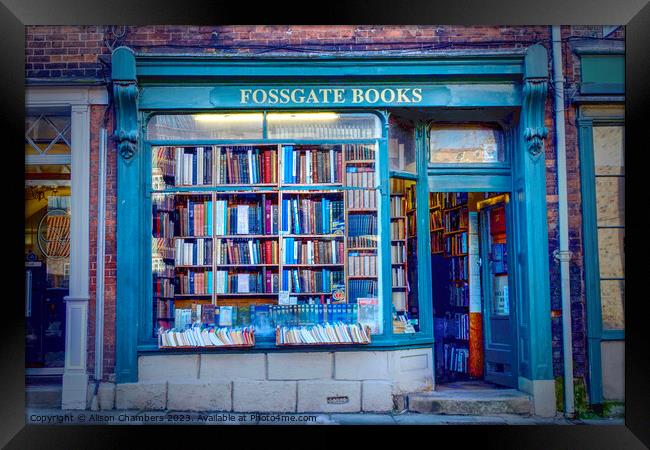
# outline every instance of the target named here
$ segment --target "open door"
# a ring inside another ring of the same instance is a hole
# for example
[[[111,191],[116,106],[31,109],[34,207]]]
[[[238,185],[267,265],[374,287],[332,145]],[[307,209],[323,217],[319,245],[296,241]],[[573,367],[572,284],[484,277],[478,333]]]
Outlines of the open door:
[[[483,323],[485,346],[485,380],[508,387],[517,388],[518,383],[516,365],[516,322],[514,308],[515,304],[509,271],[509,259],[512,254],[508,226],[508,193],[479,202],[478,201],[480,236],[481,283],[483,296]]]

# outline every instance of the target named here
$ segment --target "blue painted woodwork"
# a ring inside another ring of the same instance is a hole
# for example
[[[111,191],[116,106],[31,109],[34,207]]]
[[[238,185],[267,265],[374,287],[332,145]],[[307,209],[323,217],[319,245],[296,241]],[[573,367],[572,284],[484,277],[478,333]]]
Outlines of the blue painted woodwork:
[[[144,131],[148,111],[232,111],[250,108],[264,111],[279,105],[242,105],[236,102],[235,88],[248,86],[287,87],[323,86],[364,87],[421,87],[431,93],[426,102],[403,105],[385,102],[330,105],[286,103],[280,107],[292,109],[312,107],[329,110],[351,111],[350,107],[363,108],[410,106],[480,107],[485,106],[522,107],[522,120],[527,127],[513,128],[507,154],[516,163],[490,166],[470,165],[463,167],[428,168],[428,142],[425,124],[419,124],[416,135],[417,181],[417,208],[428,212],[428,189],[443,191],[476,190],[509,191],[519,185],[523,196],[520,206],[513,205],[516,237],[520,235],[518,255],[523,256],[522,280],[532,279],[532,284],[519,283],[518,302],[532,306],[528,310],[518,305],[518,312],[527,311],[526,323],[534,323],[534,327],[519,327],[519,347],[528,359],[530,369],[523,374],[530,378],[550,378],[550,329],[545,209],[544,157],[533,160],[523,154],[526,149],[539,147],[544,135],[537,120],[546,98],[541,94],[546,78],[547,53],[533,46],[526,54],[486,56],[406,58],[394,59],[351,59],[319,58],[306,60],[270,59],[260,60],[196,56],[138,55],[134,59],[131,51],[119,49],[112,55],[118,114],[118,137],[122,156],[118,162],[118,229],[117,382],[137,381],[137,351],[156,351],[155,341],[151,337],[150,260],[150,146],[162,142],[138,140],[138,131]],[[384,310],[384,333],[373,338],[373,343],[350,351],[430,345],[432,341],[431,294],[427,281],[430,276],[430,258],[418,258],[421,333],[392,336],[390,265],[382,264],[382,290]],[[382,255],[390,255],[389,206],[389,179],[386,111],[379,110],[383,125],[382,138],[372,142],[378,142],[381,208]],[[418,214],[418,248],[423,255],[429,252],[428,214]],[[277,350],[271,342],[260,341],[258,350]],[[519,184],[511,181],[511,171],[522,176]],[[532,233],[527,233],[526,223],[537,223]],[[132,123],[139,109],[140,128]],[[314,351],[330,351],[334,348],[322,347]],[[209,142],[176,142],[191,145]],[[204,353],[224,351],[215,349]]]

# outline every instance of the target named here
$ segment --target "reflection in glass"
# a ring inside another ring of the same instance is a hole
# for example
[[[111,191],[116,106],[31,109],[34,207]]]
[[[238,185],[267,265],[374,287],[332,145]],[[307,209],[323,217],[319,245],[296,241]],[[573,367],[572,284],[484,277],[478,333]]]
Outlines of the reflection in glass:
[[[432,125],[430,132],[430,163],[495,163],[504,161],[503,136],[500,129],[483,125],[467,124],[447,124],[443,125]]]

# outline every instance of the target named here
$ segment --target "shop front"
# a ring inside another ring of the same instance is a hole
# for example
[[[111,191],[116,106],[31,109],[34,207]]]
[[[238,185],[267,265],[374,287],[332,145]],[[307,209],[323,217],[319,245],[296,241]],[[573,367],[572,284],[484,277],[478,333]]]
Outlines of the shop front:
[[[402,58],[257,59],[138,54],[123,46],[114,51],[112,61],[118,154],[116,408],[296,412],[390,411],[399,395],[459,380],[480,380],[530,393],[537,415],[555,415],[555,394],[552,374],[544,152],[547,52],[541,45],[523,52]]]

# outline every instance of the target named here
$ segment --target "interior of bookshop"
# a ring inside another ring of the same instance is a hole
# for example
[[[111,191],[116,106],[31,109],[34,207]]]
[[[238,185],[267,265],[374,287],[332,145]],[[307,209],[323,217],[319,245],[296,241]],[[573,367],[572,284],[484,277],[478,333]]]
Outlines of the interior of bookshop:
[[[429,192],[428,210],[417,210],[417,179],[413,125],[392,118],[389,128],[388,151],[390,201],[388,211],[382,211],[377,140],[381,136],[377,117],[370,114],[340,114],[334,120],[267,122],[268,136],[294,143],[226,144],[193,146],[155,145],[151,147],[152,191],[152,333],[160,348],[193,347],[253,347],[260,338],[277,346],[367,344],[390,322],[393,335],[416,333],[420,330],[420,297],[418,287],[418,214],[428,214],[428,226],[432,279],[420,283],[420,289],[431,289],[437,382],[483,377],[483,292],[490,292],[490,318],[509,314],[505,211],[508,194],[477,192]],[[390,257],[382,258],[381,221],[389,215]],[[382,298],[392,299],[390,321],[384,322]],[[383,273],[390,274],[389,293],[382,295]],[[301,143],[301,139],[346,141],[350,143]],[[160,118],[153,126],[160,135],[168,129]]]

